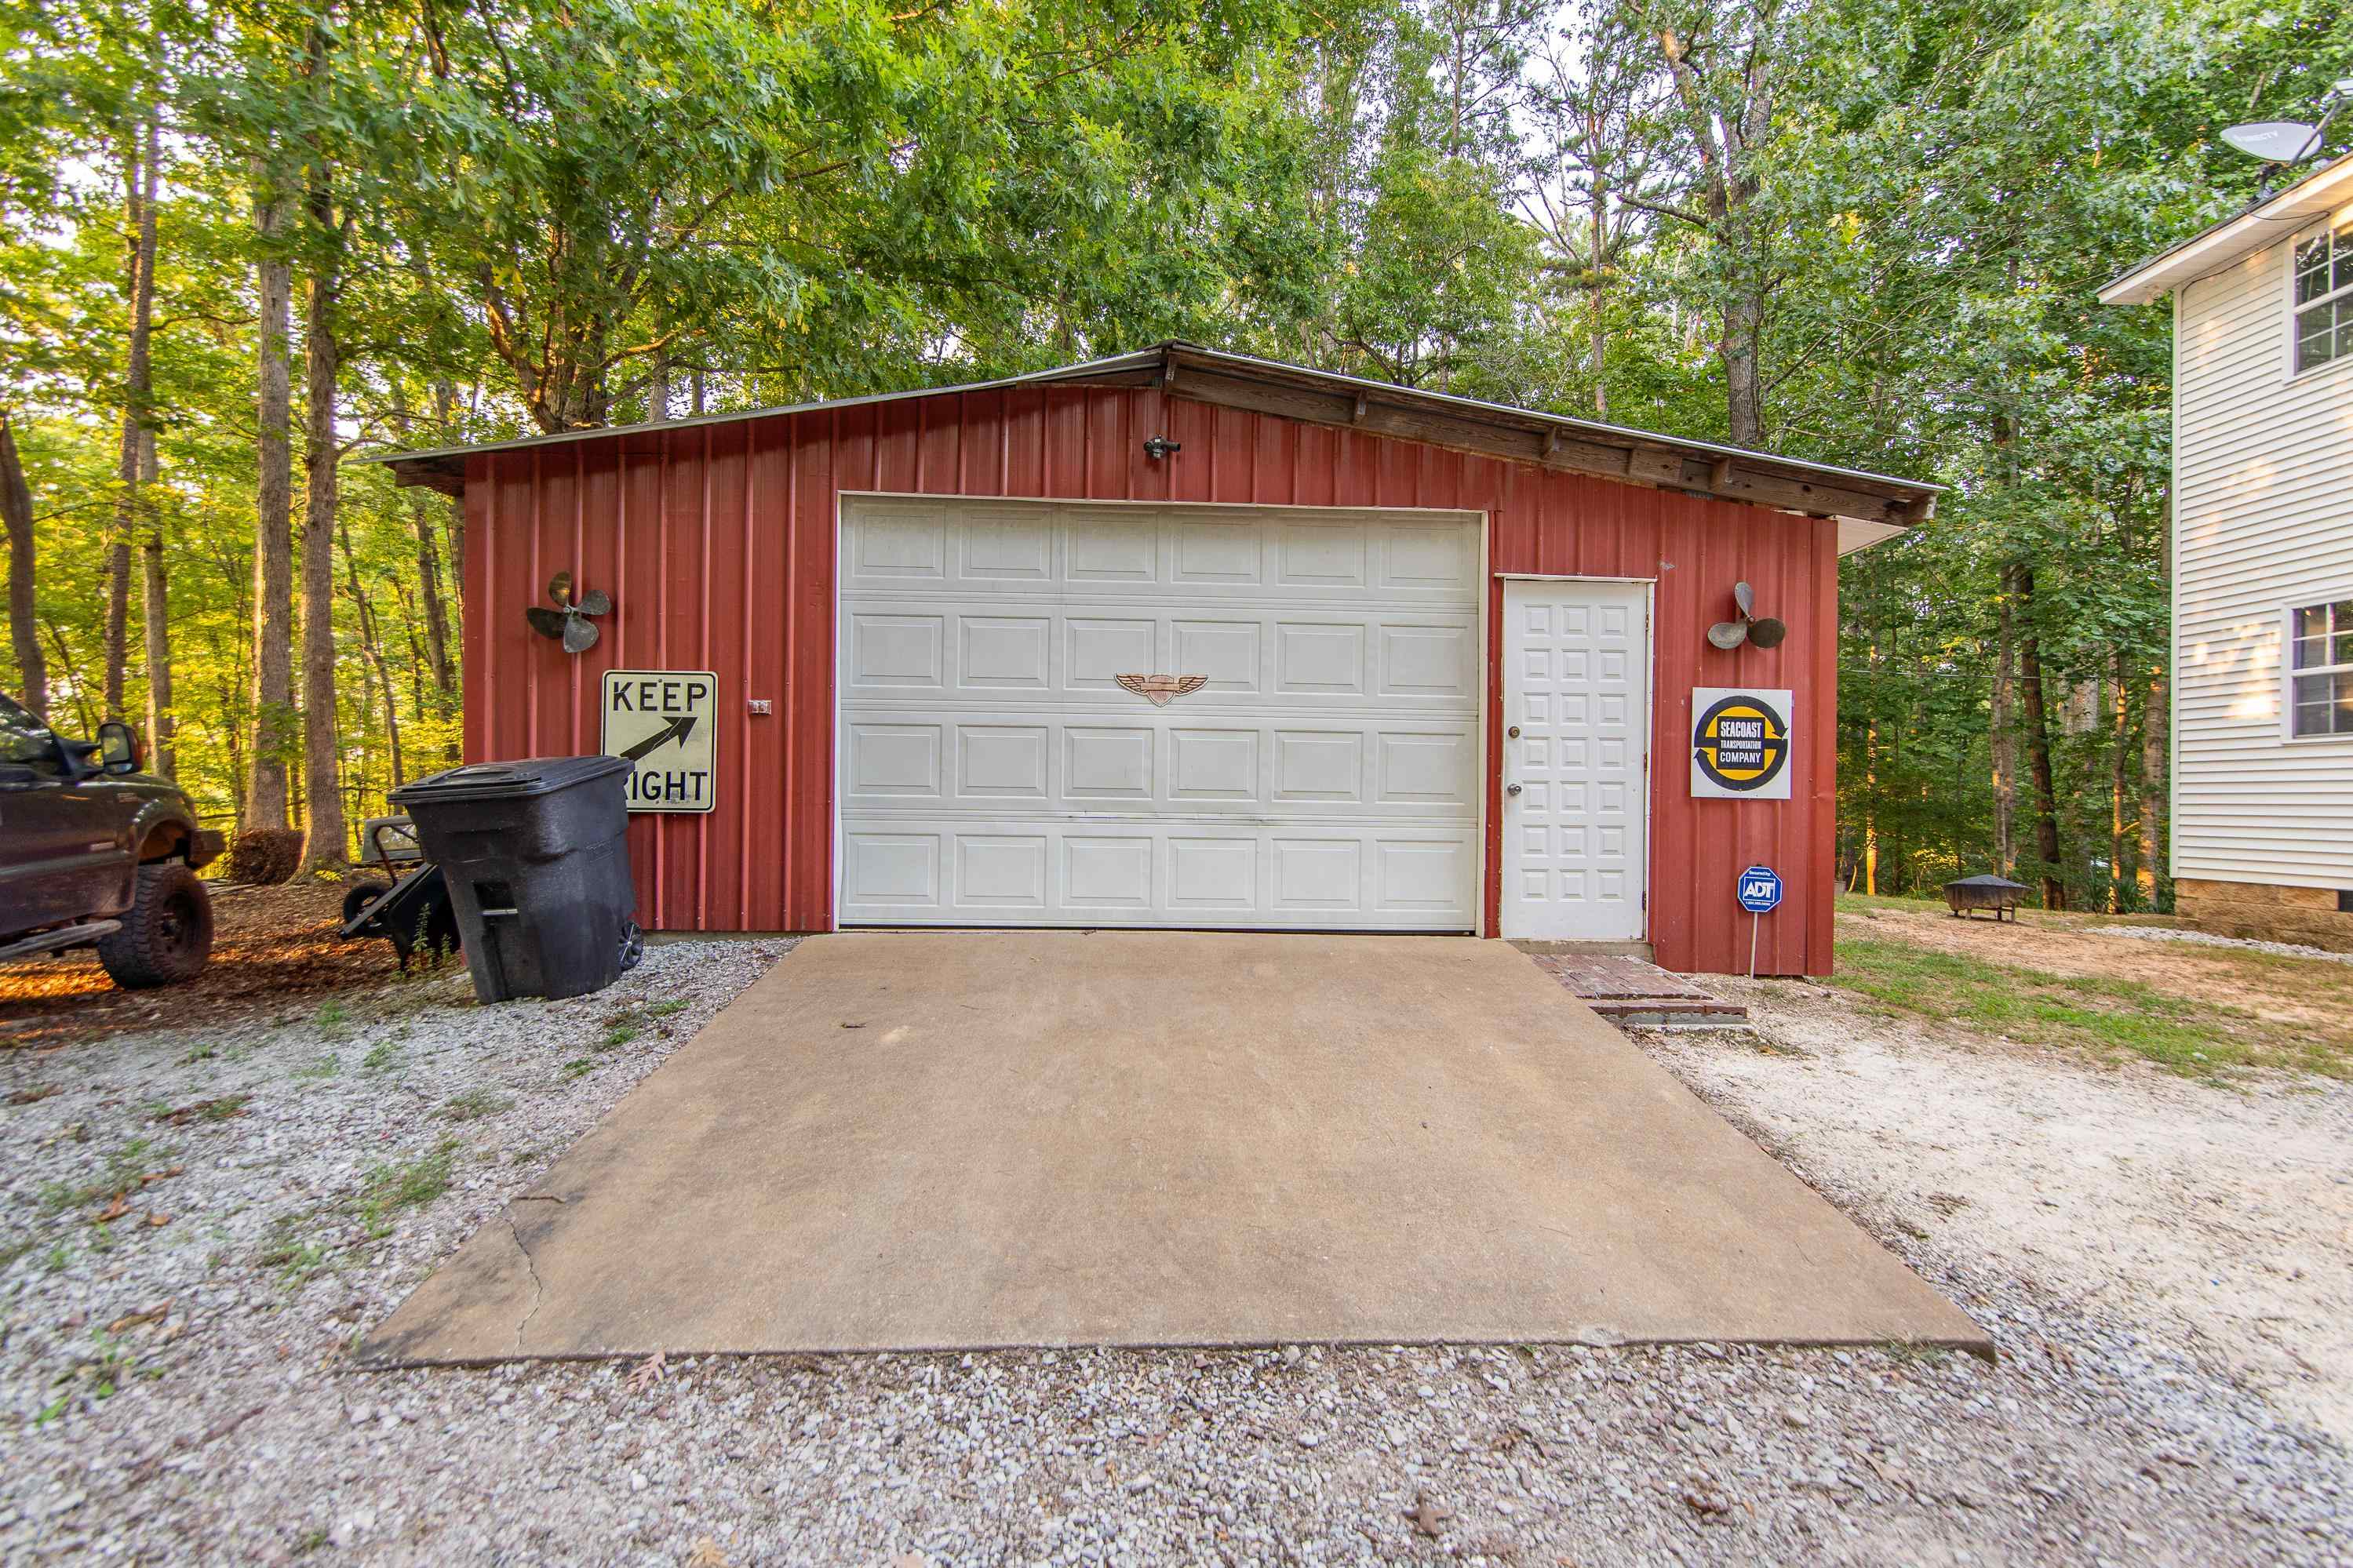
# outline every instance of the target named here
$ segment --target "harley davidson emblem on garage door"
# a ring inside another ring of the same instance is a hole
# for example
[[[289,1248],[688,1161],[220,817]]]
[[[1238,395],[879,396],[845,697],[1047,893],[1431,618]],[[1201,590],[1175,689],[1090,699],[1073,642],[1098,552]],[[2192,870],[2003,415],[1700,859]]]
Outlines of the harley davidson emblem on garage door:
[[[1165,706],[1176,696],[1188,695],[1200,689],[1207,684],[1208,677],[1203,675],[1121,674],[1114,679],[1123,689],[1145,698],[1157,706]]]

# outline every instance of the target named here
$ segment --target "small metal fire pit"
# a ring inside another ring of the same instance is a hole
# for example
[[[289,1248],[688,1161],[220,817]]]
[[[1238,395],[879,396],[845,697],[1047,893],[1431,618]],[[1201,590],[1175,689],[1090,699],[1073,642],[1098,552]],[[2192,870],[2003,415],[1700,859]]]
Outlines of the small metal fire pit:
[[[1995,875],[1984,874],[1954,880],[1943,885],[1951,915],[1962,918],[1979,909],[1994,911],[1998,922],[2006,918],[2013,919],[2020,894],[2028,890],[2025,885]]]

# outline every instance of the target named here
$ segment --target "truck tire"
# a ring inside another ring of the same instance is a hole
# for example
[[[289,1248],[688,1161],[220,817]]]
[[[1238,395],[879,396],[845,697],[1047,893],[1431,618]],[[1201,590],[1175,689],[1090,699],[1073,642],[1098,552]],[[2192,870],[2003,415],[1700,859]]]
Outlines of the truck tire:
[[[165,861],[139,868],[133,905],[122,918],[122,929],[97,942],[100,964],[118,987],[141,990],[190,980],[205,967],[213,941],[214,926],[208,893],[195,873],[182,861]]]

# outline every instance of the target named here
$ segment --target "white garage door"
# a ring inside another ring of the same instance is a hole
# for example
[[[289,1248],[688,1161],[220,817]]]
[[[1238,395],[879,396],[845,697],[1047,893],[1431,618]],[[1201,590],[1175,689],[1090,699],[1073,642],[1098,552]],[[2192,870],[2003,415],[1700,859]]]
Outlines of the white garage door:
[[[845,924],[1060,925],[1469,931],[1476,924],[1480,535],[1475,515],[865,500],[845,502],[841,547],[839,756],[839,919]],[[1157,705],[1123,680],[1191,688]]]

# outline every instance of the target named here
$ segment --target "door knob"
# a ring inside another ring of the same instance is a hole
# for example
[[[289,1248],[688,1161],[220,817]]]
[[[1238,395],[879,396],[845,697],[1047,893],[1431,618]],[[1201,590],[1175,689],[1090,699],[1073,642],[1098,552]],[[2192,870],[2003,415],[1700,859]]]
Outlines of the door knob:
[[[1522,792],[1523,786],[1517,783],[1512,783],[1506,785],[1506,795],[1517,797]]]
[[[1518,739],[1521,734],[1521,728],[1515,724],[1507,728],[1507,736],[1512,739]]]

